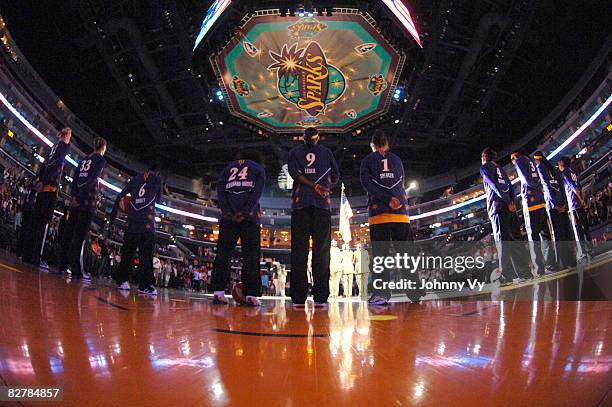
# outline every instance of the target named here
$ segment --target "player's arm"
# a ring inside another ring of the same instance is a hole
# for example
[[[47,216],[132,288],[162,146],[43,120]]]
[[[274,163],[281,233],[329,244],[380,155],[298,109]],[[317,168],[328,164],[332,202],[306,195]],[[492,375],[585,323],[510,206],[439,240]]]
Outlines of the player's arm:
[[[249,214],[255,207],[258,203],[262,195],[264,189],[265,183],[265,171],[262,166],[257,172],[254,189],[249,193],[249,197],[244,206],[242,213],[245,214]]]
[[[402,188],[393,188],[396,191],[390,190],[391,194],[396,198],[400,200],[406,196],[405,190],[403,186],[405,174],[403,163],[399,157],[397,157],[397,166],[394,170],[395,175],[398,175],[397,180],[401,180],[400,187]]]
[[[294,180],[306,186],[313,188],[318,193],[323,196],[329,193],[329,190],[311,181],[305,176],[303,175],[302,170],[296,156],[293,152],[290,152],[288,159],[288,170],[289,174]]]
[[[496,176],[491,177],[489,173],[488,167],[482,166],[481,165],[480,173],[483,179],[483,184],[487,185],[493,190],[496,195],[501,198],[502,196],[498,187],[498,184],[496,180]]]
[[[563,172],[563,177],[565,182],[576,196],[581,203],[586,207],[585,203],[583,195],[582,195],[580,187],[576,181],[575,183],[572,177],[572,173],[568,171],[568,175],[564,173]]]
[[[304,176],[298,160],[293,151],[290,151],[288,158],[288,171],[290,176],[296,181],[309,187],[314,188],[315,184]]]
[[[360,179],[362,186],[366,191],[370,195],[383,202],[389,203],[394,196],[388,191],[383,191],[377,186],[372,182],[373,175],[371,166],[367,159],[363,159],[361,163],[360,168]]]
[[[224,212],[231,213],[231,207],[229,202],[228,193],[226,189],[227,177],[227,167],[220,175],[217,181],[217,196],[219,208]]]
[[[109,224],[113,224],[113,223],[116,218],[119,206],[122,199],[132,190],[133,180],[131,180],[128,184],[127,183],[121,191],[120,191],[115,200],[109,219]]]

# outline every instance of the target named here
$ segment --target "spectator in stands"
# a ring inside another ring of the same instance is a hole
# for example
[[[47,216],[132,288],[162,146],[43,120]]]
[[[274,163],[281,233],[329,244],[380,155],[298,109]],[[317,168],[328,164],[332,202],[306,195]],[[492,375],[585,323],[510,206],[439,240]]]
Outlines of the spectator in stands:
[[[154,285],[159,286],[160,286],[159,281],[160,283],[160,278],[162,265],[160,260],[157,254],[155,254],[153,258],[153,266],[152,264],[153,269],[153,273],[155,281]]]

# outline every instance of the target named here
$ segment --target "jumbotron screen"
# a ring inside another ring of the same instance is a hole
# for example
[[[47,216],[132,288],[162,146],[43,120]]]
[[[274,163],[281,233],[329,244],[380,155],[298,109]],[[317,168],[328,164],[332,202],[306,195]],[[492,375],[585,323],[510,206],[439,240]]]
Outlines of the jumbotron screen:
[[[295,17],[274,15],[256,15],[248,19],[230,42],[217,54],[211,57],[211,62],[225,91],[230,110],[235,115],[273,132],[302,132],[305,127],[315,126],[322,132],[345,132],[387,112],[391,96],[404,64],[404,57],[394,49],[374,27],[374,22],[369,16],[350,12],[345,13],[335,12],[332,16]]]

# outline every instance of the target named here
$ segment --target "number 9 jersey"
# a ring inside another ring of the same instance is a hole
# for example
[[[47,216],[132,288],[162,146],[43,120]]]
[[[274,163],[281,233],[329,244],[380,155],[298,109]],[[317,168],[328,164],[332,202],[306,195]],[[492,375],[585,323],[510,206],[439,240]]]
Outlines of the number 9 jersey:
[[[326,210],[331,211],[331,202],[329,196],[324,198],[320,195],[311,187],[305,185],[296,180],[299,176],[303,176],[313,183],[318,184],[331,190],[334,185],[338,182],[339,176],[339,169],[331,150],[324,146],[316,144],[311,146],[301,145],[297,146],[290,151],[288,157],[288,171],[291,177],[295,180],[292,198],[292,209],[301,209],[309,207],[315,207]]]

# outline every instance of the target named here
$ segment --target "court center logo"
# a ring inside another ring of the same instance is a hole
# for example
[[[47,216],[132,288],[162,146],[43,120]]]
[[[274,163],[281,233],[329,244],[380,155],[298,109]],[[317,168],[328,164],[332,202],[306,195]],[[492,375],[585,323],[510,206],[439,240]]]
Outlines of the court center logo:
[[[324,114],[326,107],[340,98],[346,89],[346,80],[344,74],[337,68],[329,64],[322,48],[317,42],[310,42],[306,48],[298,49],[298,42],[290,46],[283,44],[280,54],[270,51],[270,56],[275,62],[269,66],[267,70],[276,70],[278,79],[278,91],[285,99],[313,117]]]

